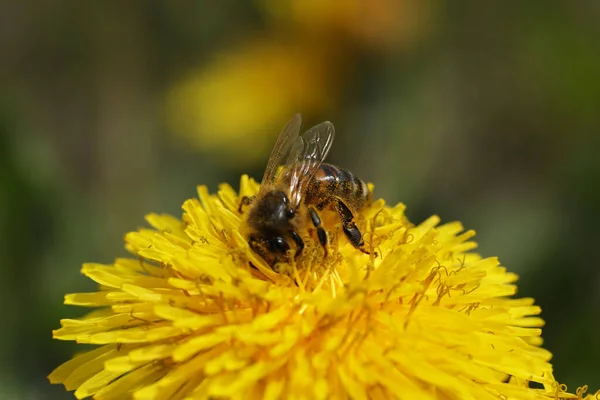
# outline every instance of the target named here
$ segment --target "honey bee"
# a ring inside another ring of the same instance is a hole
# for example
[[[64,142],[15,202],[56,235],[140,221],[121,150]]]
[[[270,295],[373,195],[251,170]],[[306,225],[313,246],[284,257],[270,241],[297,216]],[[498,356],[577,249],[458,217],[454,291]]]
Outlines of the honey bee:
[[[361,180],[348,171],[329,164],[323,163],[332,145],[335,133],[333,124],[328,121],[315,126],[299,136],[302,119],[297,113],[287,124],[280,134],[271,153],[258,194],[252,198],[241,198],[240,213],[243,206],[249,206],[246,221],[246,237],[251,248],[272,266],[281,261],[288,261],[288,251],[295,247],[295,256],[300,255],[305,247],[304,239],[300,234],[308,232],[311,224],[319,242],[327,254],[328,235],[322,224],[319,212],[327,209],[334,211],[341,221],[344,234],[353,246],[364,253],[371,254],[365,247],[362,235],[355,222],[355,215],[363,207],[371,202],[372,195],[367,185]]]

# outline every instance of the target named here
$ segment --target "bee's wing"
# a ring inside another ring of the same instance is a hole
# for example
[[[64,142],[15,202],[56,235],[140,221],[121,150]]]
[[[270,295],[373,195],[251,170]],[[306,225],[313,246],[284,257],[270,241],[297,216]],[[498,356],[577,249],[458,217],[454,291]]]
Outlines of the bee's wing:
[[[296,141],[297,141],[302,121],[301,114],[295,114],[282,130],[274,146],[270,156],[268,162],[261,184],[263,188],[270,184],[274,183],[277,175],[278,169],[287,158],[290,151]]]
[[[335,130],[332,122],[326,121],[310,129],[297,139],[291,150],[286,163],[287,169],[290,199],[292,208],[297,208],[301,201],[308,182],[312,179],[314,175],[326,157],[332,145],[335,134]]]

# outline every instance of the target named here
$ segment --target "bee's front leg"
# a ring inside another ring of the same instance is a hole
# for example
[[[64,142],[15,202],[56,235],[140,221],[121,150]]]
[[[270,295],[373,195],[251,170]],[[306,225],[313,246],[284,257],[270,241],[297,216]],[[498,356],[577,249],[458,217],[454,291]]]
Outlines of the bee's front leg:
[[[295,231],[291,231],[290,235],[296,244],[297,248],[295,255],[296,256],[300,255],[300,254],[304,248],[304,242],[300,235]]]

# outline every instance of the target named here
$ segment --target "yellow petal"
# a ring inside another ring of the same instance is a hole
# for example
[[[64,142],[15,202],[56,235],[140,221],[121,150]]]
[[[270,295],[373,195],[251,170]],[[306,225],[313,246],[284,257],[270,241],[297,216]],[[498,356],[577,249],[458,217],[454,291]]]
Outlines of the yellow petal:
[[[115,372],[104,370],[98,373],[89,379],[79,386],[75,393],[75,395],[78,399],[82,399],[90,396],[94,394],[107,385],[122,374],[121,372]]]
[[[154,382],[164,375],[166,371],[158,365],[154,364],[148,364],[137,369],[108,384],[94,395],[94,398],[98,400],[115,400],[122,399],[131,394],[132,390],[145,382]]]
[[[109,345],[103,346],[79,355],[66,362],[54,370],[48,377],[51,383],[55,384],[58,383],[64,383],[67,378],[76,370],[86,364],[102,356],[108,358],[114,352],[116,345],[111,344]]]
[[[195,354],[206,349],[212,348],[228,340],[231,336],[216,332],[208,334],[197,336],[190,339],[177,346],[173,353],[173,360],[180,362],[185,361]]]

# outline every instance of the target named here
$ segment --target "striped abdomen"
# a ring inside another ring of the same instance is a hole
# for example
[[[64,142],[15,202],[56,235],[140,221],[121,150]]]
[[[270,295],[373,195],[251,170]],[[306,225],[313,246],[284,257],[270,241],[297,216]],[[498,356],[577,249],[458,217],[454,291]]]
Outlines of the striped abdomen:
[[[346,170],[330,164],[323,163],[317,171],[312,179],[306,192],[305,201],[307,203],[322,207],[331,201],[332,196],[340,198],[349,207],[355,211],[357,211],[370,201],[371,197],[367,184],[350,172]]]

